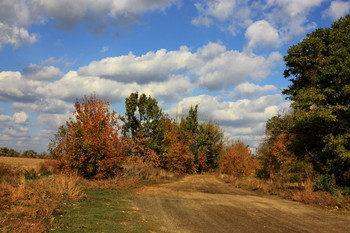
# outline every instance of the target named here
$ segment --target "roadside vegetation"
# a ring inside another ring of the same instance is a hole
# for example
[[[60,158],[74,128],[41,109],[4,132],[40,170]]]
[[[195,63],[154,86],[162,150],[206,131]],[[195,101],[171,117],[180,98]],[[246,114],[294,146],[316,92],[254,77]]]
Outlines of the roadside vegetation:
[[[125,101],[126,115],[119,115],[111,109],[108,101],[93,94],[76,101],[74,114],[66,123],[60,127],[49,146],[49,154],[38,155],[35,151],[26,151],[21,154],[12,149],[0,148],[0,156],[13,156],[50,158],[57,162],[45,162],[39,171],[22,171],[0,163],[0,225],[5,232],[44,232],[51,228],[59,232],[68,232],[73,229],[98,231],[92,226],[86,224],[90,218],[107,221],[108,215],[113,213],[119,229],[129,232],[141,232],[149,226],[144,225],[132,227],[124,222],[126,218],[133,222],[137,217],[126,203],[130,190],[148,182],[164,182],[183,174],[217,173],[227,182],[239,187],[319,206],[346,210],[350,209],[350,41],[350,14],[333,24],[331,28],[318,29],[311,33],[302,41],[288,50],[288,54],[285,58],[286,68],[284,75],[292,84],[283,92],[292,103],[290,112],[272,117],[266,124],[266,138],[258,149],[256,154],[252,153],[248,146],[239,141],[230,142],[224,138],[223,131],[218,124],[208,121],[201,121],[198,112],[199,105],[192,106],[186,115],[177,120],[169,118],[160,108],[156,99],[137,92],[131,93]],[[107,211],[111,205],[119,208],[104,212],[96,207],[97,202]],[[108,231],[109,222],[105,223],[105,229],[99,231]],[[75,226],[69,219],[78,218]],[[71,228],[66,230],[68,224]]]

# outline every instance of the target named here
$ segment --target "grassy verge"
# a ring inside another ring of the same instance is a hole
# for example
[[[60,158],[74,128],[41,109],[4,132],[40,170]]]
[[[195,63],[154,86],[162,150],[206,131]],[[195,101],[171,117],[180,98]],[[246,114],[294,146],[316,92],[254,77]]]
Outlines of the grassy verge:
[[[180,178],[168,173],[157,169],[149,173],[153,174],[146,177],[136,174],[128,174],[128,176],[116,177],[112,179],[102,180],[82,180],[82,184],[85,188],[84,193],[85,197],[79,200],[67,202],[65,206],[55,211],[54,216],[56,224],[57,223],[56,227],[51,229],[51,232],[60,233],[69,232],[111,232],[115,233],[122,232],[130,232],[134,233],[141,232],[160,232],[155,224],[143,221],[141,216],[133,205],[131,200],[134,190],[142,186],[163,183],[171,182]]]
[[[134,232],[147,232],[150,230],[150,226],[142,221],[140,217],[130,203],[129,199],[131,195],[131,191],[127,189],[90,189],[85,191],[86,197],[79,201],[69,202],[66,207],[56,211],[56,218],[60,224],[61,228],[54,229],[53,232]]]

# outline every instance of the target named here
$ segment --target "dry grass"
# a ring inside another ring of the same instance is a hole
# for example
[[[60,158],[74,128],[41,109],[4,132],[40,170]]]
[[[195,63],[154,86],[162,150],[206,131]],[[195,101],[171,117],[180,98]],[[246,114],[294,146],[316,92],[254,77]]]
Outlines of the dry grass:
[[[18,168],[14,168],[6,164],[0,164],[0,232],[45,232],[48,230],[48,226],[54,222],[53,213],[64,201],[77,199],[82,197],[82,188],[79,184],[79,177],[76,175],[54,175],[48,176],[38,179],[27,180],[24,173]]]
[[[242,188],[247,190],[256,191],[262,194],[278,195],[283,198],[308,204],[314,205],[320,207],[329,209],[333,209],[350,210],[350,197],[341,195],[335,196],[327,192],[319,191],[314,191],[314,182],[309,180],[301,183],[276,182],[263,180],[253,177],[237,177],[225,175],[218,176],[227,183],[229,183],[238,188]]]
[[[9,157],[0,157],[0,163],[11,166],[11,168],[15,169],[16,170],[24,170],[29,172],[34,170],[35,172],[39,172],[43,165],[46,164],[57,164],[57,161],[53,160],[43,159],[25,158]]]

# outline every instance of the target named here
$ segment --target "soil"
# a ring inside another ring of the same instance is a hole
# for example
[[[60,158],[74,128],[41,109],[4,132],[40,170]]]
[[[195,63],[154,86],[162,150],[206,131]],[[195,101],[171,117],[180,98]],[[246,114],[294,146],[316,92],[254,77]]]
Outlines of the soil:
[[[227,232],[231,233],[238,232],[260,233],[271,232],[328,232],[350,232],[350,216],[346,215],[336,215],[325,211],[310,207],[294,202],[280,199],[270,196],[260,196],[251,192],[235,188],[221,181],[214,176],[210,175],[197,175],[185,177],[182,181],[172,183],[146,187],[139,189],[133,198],[133,202],[136,208],[142,215],[145,221],[156,223],[159,227],[158,232],[181,232],[212,233]]]

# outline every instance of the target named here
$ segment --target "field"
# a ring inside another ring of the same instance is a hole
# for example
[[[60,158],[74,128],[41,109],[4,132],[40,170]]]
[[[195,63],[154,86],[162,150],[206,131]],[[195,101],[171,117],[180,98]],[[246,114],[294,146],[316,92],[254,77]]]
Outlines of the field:
[[[19,170],[23,170],[30,171],[34,170],[37,172],[40,170],[41,166],[51,160],[43,159],[26,158],[8,157],[1,157],[0,155],[0,163],[2,163],[10,166],[15,169]]]

